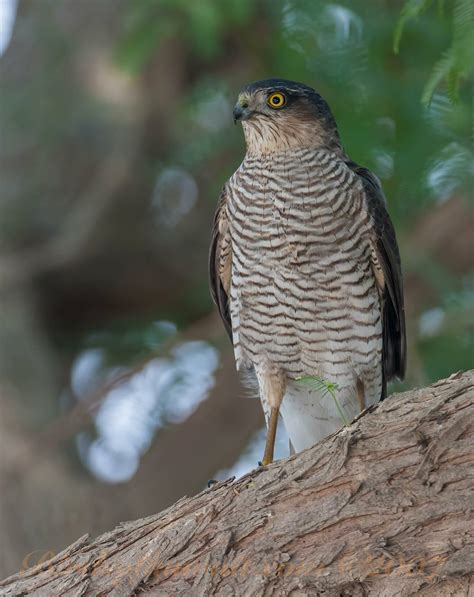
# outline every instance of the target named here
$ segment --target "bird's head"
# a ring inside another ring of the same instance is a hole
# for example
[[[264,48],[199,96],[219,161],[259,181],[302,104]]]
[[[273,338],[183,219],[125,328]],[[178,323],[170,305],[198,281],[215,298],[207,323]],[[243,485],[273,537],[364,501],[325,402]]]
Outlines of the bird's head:
[[[335,121],[327,102],[313,89],[303,84],[281,79],[269,79],[252,83],[244,87],[240,93],[233,112],[235,122],[242,121],[248,152],[254,155],[274,153],[294,148],[309,147],[323,147],[337,152],[342,151]]]

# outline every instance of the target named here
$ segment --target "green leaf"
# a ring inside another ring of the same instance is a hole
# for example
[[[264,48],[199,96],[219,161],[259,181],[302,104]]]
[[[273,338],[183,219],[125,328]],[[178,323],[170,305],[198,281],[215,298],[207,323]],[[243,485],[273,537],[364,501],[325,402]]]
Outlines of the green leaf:
[[[408,0],[404,6],[401,12],[394,31],[393,48],[394,52],[398,55],[401,38],[407,21],[417,17],[423,13],[432,4],[432,0]]]
[[[453,42],[452,46],[454,55],[456,60],[456,67],[460,74],[466,74],[474,71],[474,3],[470,0],[457,0],[453,10]]]
[[[124,18],[122,38],[116,53],[116,58],[119,65],[126,70],[134,74],[138,73],[148,61],[164,39],[171,37],[177,33],[178,22],[163,10],[162,3],[157,0],[142,0],[142,2],[133,3]]]
[[[349,425],[349,421],[347,419],[336,395],[336,393],[339,389],[338,384],[325,379],[319,376],[301,376],[296,378],[296,380],[309,386],[313,391],[322,392],[322,398],[329,394],[334,400],[339,415],[345,426]]]
[[[455,0],[452,11],[452,43],[435,65],[422,93],[422,100],[423,105],[429,105],[435,91],[441,84],[445,83],[448,97],[452,103],[459,101],[459,93],[461,81],[466,79],[474,73],[474,3],[470,0]],[[401,38],[406,22],[421,15],[430,5],[433,0],[408,0],[402,10],[395,28],[393,46],[394,52],[398,53]],[[438,0],[438,13],[441,19],[444,15],[444,0]]]
[[[446,79],[451,72],[455,67],[455,62],[453,50],[451,48],[445,52],[443,56],[435,65],[423,91],[421,101],[425,106],[429,106],[434,93],[436,89],[444,79]]]

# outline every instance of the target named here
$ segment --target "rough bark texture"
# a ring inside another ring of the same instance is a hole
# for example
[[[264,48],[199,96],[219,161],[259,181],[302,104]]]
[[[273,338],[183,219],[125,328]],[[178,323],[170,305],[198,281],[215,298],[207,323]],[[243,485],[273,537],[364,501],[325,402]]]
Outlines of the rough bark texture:
[[[213,595],[403,595],[471,595],[474,591],[473,465],[474,371],[454,375],[427,388],[391,397],[348,427],[301,454],[253,472],[235,482],[228,480],[192,498],[184,498],[159,515],[123,524],[92,542],[87,535],[53,558],[0,582],[0,595]]]

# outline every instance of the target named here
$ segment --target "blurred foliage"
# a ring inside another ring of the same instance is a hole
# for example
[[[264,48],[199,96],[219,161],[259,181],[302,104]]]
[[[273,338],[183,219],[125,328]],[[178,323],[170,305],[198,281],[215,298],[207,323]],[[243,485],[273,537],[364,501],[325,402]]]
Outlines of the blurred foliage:
[[[186,0],[142,0],[138,2],[132,2],[124,20],[124,40],[118,52],[119,63],[125,68],[133,72],[138,72],[159,48],[160,43],[168,39],[178,37],[189,40],[199,57],[209,61],[216,58],[222,46],[224,34],[231,28],[247,22],[253,13],[256,3],[251,0],[202,0],[198,2],[190,2]]]
[[[470,0],[455,0],[450,2],[449,10],[452,14],[452,41],[448,49],[444,51],[442,56],[436,63],[423,91],[422,100],[425,105],[430,103],[437,88],[443,83],[451,100],[455,101],[459,99],[460,82],[472,80],[474,73],[474,3]],[[398,54],[403,31],[408,21],[420,16],[434,4],[434,0],[407,0],[403,8],[394,33],[394,51]],[[445,0],[437,0],[439,18],[445,18],[446,4]]]
[[[456,293],[444,301],[443,309],[439,311],[441,316],[438,328],[420,338],[418,347],[423,357],[424,372],[428,379],[432,380],[449,376],[454,371],[471,369],[473,364],[474,329],[473,320],[474,322],[473,291],[464,293]]]
[[[176,333],[176,325],[168,321],[139,322],[135,321],[123,321],[118,324],[96,331],[85,337],[82,343],[84,350],[100,349],[105,351],[108,366],[126,364],[133,365],[149,358],[155,354],[161,354],[165,345]]]

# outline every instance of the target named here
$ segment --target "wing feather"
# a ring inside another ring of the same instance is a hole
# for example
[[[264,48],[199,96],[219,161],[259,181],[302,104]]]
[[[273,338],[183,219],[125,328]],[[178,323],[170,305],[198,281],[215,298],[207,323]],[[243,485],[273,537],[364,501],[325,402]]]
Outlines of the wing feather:
[[[232,327],[229,306],[229,299],[231,279],[231,265],[232,261],[231,244],[228,222],[227,211],[227,197],[226,186],[221,193],[214,218],[209,257],[209,281],[211,294],[214,301],[217,306],[227,332],[232,341]]]
[[[403,286],[400,257],[394,228],[387,211],[385,198],[378,179],[372,172],[352,162],[347,162],[348,166],[359,176],[363,184],[367,205],[372,223],[372,234],[373,268],[382,303],[383,347],[383,356],[384,386],[391,379],[396,376],[403,380],[406,367],[406,333]],[[385,395],[386,387],[382,393]]]

